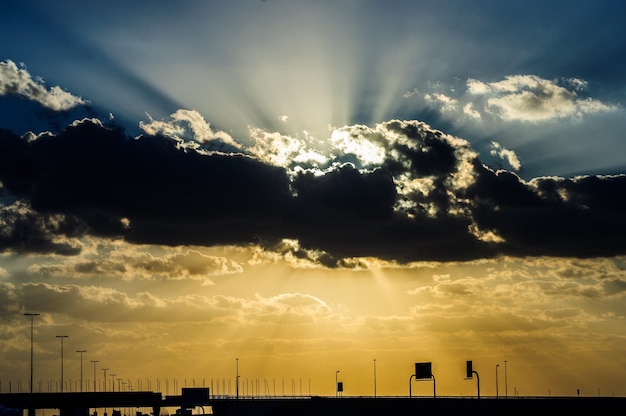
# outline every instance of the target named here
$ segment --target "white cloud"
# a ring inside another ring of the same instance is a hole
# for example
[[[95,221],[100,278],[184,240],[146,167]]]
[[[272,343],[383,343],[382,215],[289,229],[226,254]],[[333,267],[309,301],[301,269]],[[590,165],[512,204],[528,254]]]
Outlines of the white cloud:
[[[422,93],[423,103],[429,107],[434,107],[447,117],[455,117],[460,119],[509,121],[538,122],[560,119],[579,119],[588,114],[611,112],[617,110],[619,106],[605,103],[599,100],[581,95],[588,86],[588,82],[578,78],[572,78],[557,80],[548,80],[535,75],[507,75],[501,81],[487,82],[471,78],[466,81],[464,91],[437,83],[431,86],[431,91]],[[403,95],[407,100],[421,94],[417,89]]]
[[[518,157],[514,151],[505,148],[500,144],[496,142],[491,142],[491,148],[490,153],[492,156],[496,156],[506,161],[513,170],[518,171],[521,169],[521,163]]]
[[[149,122],[140,122],[139,126],[145,133],[153,135],[160,134],[188,142],[196,142],[201,144],[218,140],[226,144],[240,149],[240,145],[227,133],[219,130],[213,130],[211,126],[200,113],[194,110],[188,110],[180,109],[169,116],[168,120],[154,120],[148,113]]]
[[[368,166],[381,164],[384,161],[386,153],[384,147],[370,138],[371,134],[369,129],[364,131],[357,129],[345,128],[334,130],[331,135],[330,141],[334,148],[340,150],[345,154],[354,154],[363,165]]]
[[[307,144],[301,139],[296,137],[292,137],[275,132],[271,133],[258,128],[250,128],[250,138],[254,141],[254,145],[248,149],[248,150],[259,159],[274,166],[288,167],[291,162],[297,157],[301,158],[306,149]]]
[[[613,111],[616,107],[591,98],[582,98],[576,93],[583,90],[586,86],[586,81],[573,78],[566,80],[570,89],[560,85],[555,80],[546,80],[534,75],[509,75],[503,80],[491,83],[486,83],[472,79],[467,80],[467,90],[470,95],[486,97],[486,103],[482,110],[506,121],[514,121],[512,120],[535,122],[561,118],[581,118],[584,114]]]
[[[531,74],[521,75],[508,75],[495,80],[474,79],[454,80],[449,83],[431,83],[418,89],[414,88],[404,95],[405,105],[409,105],[419,114],[434,118],[437,123],[451,126],[455,134],[472,142],[479,151],[483,164],[492,162],[503,169],[505,157],[491,154],[490,142],[495,139],[522,157],[525,166],[518,171],[526,180],[536,176],[554,175],[567,176],[585,171],[612,173],[621,169],[625,144],[616,133],[624,130],[624,104],[594,93],[606,89],[601,85],[593,85],[584,79],[571,77],[547,79]],[[511,167],[515,166],[514,160],[509,158],[508,162]],[[452,100],[456,100],[456,106],[451,106]]]
[[[584,80],[576,78],[570,78],[566,80],[575,90],[580,91],[584,90],[587,86],[588,82]]]
[[[458,105],[458,100],[457,100],[446,95],[441,93],[436,93],[432,94],[426,94],[425,97],[426,100],[432,102],[436,102],[440,104],[440,108],[442,112],[451,112],[456,110]]]
[[[476,119],[480,119],[481,115],[479,111],[475,110],[472,103],[468,103],[463,106],[463,113],[471,117]]]
[[[41,79],[33,80],[30,74],[24,69],[19,69],[17,65],[10,59],[5,62],[0,62],[0,95],[17,95],[35,101],[48,108],[57,111],[64,111],[80,105],[85,105],[89,102],[73,95],[57,86],[54,86],[48,90]]]

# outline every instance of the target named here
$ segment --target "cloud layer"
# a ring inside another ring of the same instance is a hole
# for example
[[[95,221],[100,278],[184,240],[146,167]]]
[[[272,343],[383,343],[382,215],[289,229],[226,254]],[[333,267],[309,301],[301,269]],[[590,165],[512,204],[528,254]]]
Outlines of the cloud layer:
[[[466,260],[504,255],[523,256],[534,255],[591,257],[623,254],[626,246],[620,236],[626,227],[621,211],[626,207],[626,176],[537,177],[526,181],[516,174],[523,165],[515,152],[492,140],[488,155],[506,164],[510,170],[490,168],[468,141],[435,129],[421,121],[394,119],[369,126],[361,124],[332,128],[326,137],[316,137],[306,132],[289,134],[248,126],[248,136],[243,142],[214,127],[196,110],[180,109],[164,119],[139,122],[142,135],[129,136],[121,126],[103,124],[98,117],[86,118],[47,132],[0,130],[1,249],[6,252],[80,254],[81,238],[93,236],[143,244],[215,246],[228,245],[259,246],[286,256],[290,253],[330,267],[356,267],[354,259],[371,257],[402,263],[424,260]],[[536,123],[555,118],[579,118],[586,114],[616,111],[617,107],[577,95],[587,87],[585,81],[572,78],[559,82],[528,76],[510,76],[492,83],[468,78],[465,92],[454,97],[435,91],[422,95],[426,101],[440,104],[443,113],[457,113],[479,120],[488,116],[505,121]],[[87,109],[87,102],[57,88],[48,89],[11,61],[4,62],[0,72],[0,98],[46,107],[45,119],[53,119],[56,114],[70,116],[69,108]],[[286,123],[287,115],[276,119]]]
[[[83,236],[118,238],[137,243],[173,245],[261,245],[271,250],[286,239],[297,241],[302,249],[325,253],[317,258],[332,268],[353,257],[377,257],[402,263],[421,260],[463,260],[500,255],[606,256],[625,253],[626,247],[622,237],[626,224],[622,214],[626,206],[626,177],[622,175],[567,178],[546,177],[525,181],[509,171],[496,171],[482,164],[467,141],[442,133],[421,122],[393,120],[370,127],[358,125],[338,128],[327,142],[326,158],[303,158],[308,154],[321,154],[321,148],[307,147],[306,138],[290,138],[298,144],[282,164],[267,155],[284,150],[280,142],[266,141],[263,154],[254,146],[232,145],[230,137],[217,134],[215,140],[239,151],[227,152],[198,147],[162,127],[157,135],[126,136],[122,130],[105,126],[97,120],[85,119],[56,134],[26,135],[21,137],[4,130],[0,138],[0,178],[3,190],[2,227],[0,246],[4,250],[76,254],[79,247],[71,242]]]

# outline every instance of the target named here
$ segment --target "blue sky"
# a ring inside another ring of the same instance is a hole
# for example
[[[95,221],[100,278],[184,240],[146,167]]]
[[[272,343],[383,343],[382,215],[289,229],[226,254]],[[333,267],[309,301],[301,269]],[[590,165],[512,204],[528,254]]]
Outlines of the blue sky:
[[[497,167],[498,161],[488,156],[494,141],[519,156],[521,176],[527,179],[542,175],[606,174],[623,172],[623,142],[619,136],[624,127],[624,30],[620,18],[624,6],[618,1],[593,2],[483,1],[475,3],[418,1],[385,3],[376,1],[303,2],[299,1],[167,2],[108,3],[87,6],[71,1],[60,4],[29,2],[9,6],[1,18],[6,35],[2,47],[6,59],[24,63],[31,74],[87,100],[100,110],[111,113],[132,130],[148,115],[162,120],[180,108],[198,111],[212,126],[232,133],[238,140],[247,141],[248,126],[294,134],[305,129],[324,139],[329,125],[335,127],[363,123],[368,125],[396,118],[421,119],[436,128],[469,140],[484,159]],[[488,93],[472,93],[470,81],[493,86]],[[533,77],[536,81],[508,82],[509,77]]]
[[[414,362],[433,361],[441,395],[474,394],[473,385],[463,380],[465,360],[472,359],[489,388],[494,367],[508,359],[512,385],[527,394],[569,395],[576,391],[624,395],[626,252],[626,139],[625,4],[620,1],[206,1],[11,2],[0,13],[0,338],[0,380],[23,379],[28,372],[28,330],[23,312],[36,312],[36,379],[53,381],[57,375],[58,334],[69,334],[68,349],[87,349],[85,359],[95,359],[132,382],[139,378],[232,379],[236,356],[248,378],[312,378],[314,394],[333,394],[335,370],[340,369],[350,395],[371,394],[369,366],[377,358],[381,395],[403,395]],[[76,357],[67,364],[76,383]]]

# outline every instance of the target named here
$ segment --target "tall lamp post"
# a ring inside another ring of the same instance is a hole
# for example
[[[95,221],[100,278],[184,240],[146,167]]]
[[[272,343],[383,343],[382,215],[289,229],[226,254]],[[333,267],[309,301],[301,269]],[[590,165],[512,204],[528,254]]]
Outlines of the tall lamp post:
[[[339,394],[339,390],[338,379],[338,375],[340,371],[341,370],[336,370],[336,380],[335,384],[336,394],[337,397]]]
[[[373,363],[374,377],[374,397],[376,398],[376,364],[376,359],[373,359]]]
[[[106,373],[108,369],[109,370],[108,368],[104,368],[100,369],[103,370],[104,374],[103,391],[106,392],[107,377]]]
[[[57,335],[56,337],[60,339],[61,343],[61,392],[65,391],[64,390],[64,379],[63,368],[64,370],[63,361],[63,348],[64,342],[63,342],[65,338],[70,337],[67,335]]]
[[[24,316],[29,316],[31,321],[30,336],[30,393],[34,392],[33,391],[33,321],[35,316],[39,316],[41,314],[37,313],[24,313]]]
[[[508,398],[508,384],[507,367],[507,360],[504,360],[505,379],[505,398]]]
[[[239,379],[238,362],[238,358],[236,358],[236,397],[238,400],[239,396]]]
[[[100,360],[92,360],[89,362],[93,363],[94,371],[94,387],[93,391],[96,392],[97,388],[96,387],[96,363],[100,362],[98,361]],[[106,381],[105,382],[106,384]]]
[[[498,390],[498,370],[499,364],[496,364],[495,371],[496,389],[496,397],[497,399],[499,395]]]
[[[76,352],[80,353],[80,392],[84,391],[83,390],[83,353],[87,351],[85,350],[76,350]]]

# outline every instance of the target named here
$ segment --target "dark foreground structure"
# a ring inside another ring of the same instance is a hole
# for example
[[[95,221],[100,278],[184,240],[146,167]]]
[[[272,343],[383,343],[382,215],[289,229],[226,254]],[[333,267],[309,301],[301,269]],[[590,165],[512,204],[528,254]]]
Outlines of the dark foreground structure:
[[[294,399],[269,399],[221,400],[213,401],[212,408],[215,415],[222,416],[299,416],[362,415],[381,416],[428,415],[524,415],[536,416],[549,415],[626,415],[626,398],[518,398],[512,399],[478,398],[425,398],[369,397],[344,397],[339,398],[331,397],[317,397]]]
[[[116,408],[137,409],[152,409],[151,415],[161,416],[161,409],[175,407],[177,415],[189,415],[201,411],[219,416],[321,416],[346,415],[398,416],[408,414],[440,415],[445,414],[478,415],[528,415],[535,416],[547,414],[556,415],[626,415],[626,397],[542,397],[488,398],[447,397],[433,398],[413,397],[328,397],[324,396],[280,397],[210,398],[208,388],[183,389],[183,395],[162,397],[161,393],[147,392],[56,393],[18,393],[0,394],[0,403],[3,414],[21,415],[26,412],[31,416],[39,409],[56,409],[55,415],[66,416],[90,416],[90,409],[102,415],[107,408],[111,411]]]

